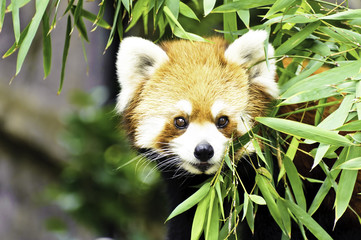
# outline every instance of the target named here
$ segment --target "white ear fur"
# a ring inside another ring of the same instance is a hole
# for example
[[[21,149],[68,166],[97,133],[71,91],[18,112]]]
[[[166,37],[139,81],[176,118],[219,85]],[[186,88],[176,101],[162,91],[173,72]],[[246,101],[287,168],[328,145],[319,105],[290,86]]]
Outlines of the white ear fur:
[[[121,42],[118,53],[116,64],[118,80],[122,90],[118,96],[116,109],[118,113],[123,112],[126,107],[135,95],[135,92],[143,81],[150,77],[161,64],[168,60],[168,57],[164,50],[152,42],[148,40],[137,37],[127,37]]]
[[[225,57],[228,61],[250,68],[249,70],[250,82],[260,85],[264,87],[266,92],[275,98],[279,96],[279,90],[277,84],[275,80],[275,72],[276,68],[274,59],[268,59],[269,65],[267,65],[266,61],[262,61],[265,59],[264,42],[267,38],[267,31],[259,30],[255,31],[251,30],[236,40],[229,46],[225,52]],[[268,58],[274,57],[274,50],[273,46],[269,43],[267,51]],[[259,62],[260,64],[254,65]]]

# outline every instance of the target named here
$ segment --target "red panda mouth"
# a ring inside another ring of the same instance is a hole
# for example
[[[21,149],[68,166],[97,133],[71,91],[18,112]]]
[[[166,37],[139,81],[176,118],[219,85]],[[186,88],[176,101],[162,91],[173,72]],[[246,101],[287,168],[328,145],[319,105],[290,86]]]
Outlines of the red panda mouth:
[[[214,165],[215,164],[211,164],[206,162],[200,162],[198,163],[191,163],[191,165],[201,172],[204,173]]]

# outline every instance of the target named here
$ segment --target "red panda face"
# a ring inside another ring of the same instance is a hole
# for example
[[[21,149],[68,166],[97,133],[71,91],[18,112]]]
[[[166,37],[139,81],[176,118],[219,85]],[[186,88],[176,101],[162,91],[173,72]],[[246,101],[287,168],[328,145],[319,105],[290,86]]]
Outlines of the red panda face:
[[[207,43],[180,41],[166,42],[159,46],[140,38],[131,37],[123,40],[118,55],[117,68],[121,91],[118,97],[117,109],[119,113],[123,113],[126,127],[131,140],[137,149],[146,149],[168,159],[163,162],[163,167],[167,165],[181,169],[193,174],[212,174],[218,170],[228,146],[233,136],[240,136],[247,132],[252,126],[254,118],[263,114],[269,101],[279,93],[274,79],[275,71],[274,61],[270,60],[270,67],[263,62],[264,56],[263,43],[267,35],[262,31],[251,31],[228,46],[226,42],[219,38],[213,38]],[[248,144],[244,151],[252,152],[253,146]],[[268,46],[268,56],[272,56],[273,48]]]

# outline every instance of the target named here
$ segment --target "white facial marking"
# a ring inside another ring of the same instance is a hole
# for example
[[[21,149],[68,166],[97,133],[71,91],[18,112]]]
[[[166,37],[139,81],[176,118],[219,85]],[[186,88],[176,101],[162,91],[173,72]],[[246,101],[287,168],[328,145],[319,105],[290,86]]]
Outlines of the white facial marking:
[[[137,127],[135,135],[135,145],[140,148],[152,148],[156,144],[155,140],[162,131],[166,123],[166,119],[165,118],[157,117],[151,117],[149,118],[145,118],[145,120]]]
[[[192,105],[189,101],[185,100],[180,100],[180,101],[176,103],[176,108],[177,108],[182,111],[189,115],[191,115],[192,111]]]
[[[216,100],[212,106],[211,108],[211,112],[214,119],[216,119],[217,115],[222,111],[227,108],[227,106],[224,102],[220,100]]]
[[[208,169],[205,173],[207,174],[211,174],[217,171],[219,167],[224,155],[229,142],[229,139],[225,137],[222,133],[220,133],[215,125],[211,123],[201,124],[194,123],[190,123],[185,133],[182,135],[172,140],[170,143],[171,150],[181,158],[182,162],[180,166],[184,169],[191,173],[198,174],[202,173],[191,164],[198,164],[201,162],[194,156],[194,152],[197,145],[202,142],[207,142],[213,147],[214,153],[213,157],[207,162],[214,165]]]

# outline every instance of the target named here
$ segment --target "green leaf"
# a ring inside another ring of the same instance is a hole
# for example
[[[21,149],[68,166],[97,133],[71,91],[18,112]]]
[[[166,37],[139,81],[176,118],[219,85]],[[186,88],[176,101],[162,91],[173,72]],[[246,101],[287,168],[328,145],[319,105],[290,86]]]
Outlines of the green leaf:
[[[289,179],[292,190],[298,205],[305,211],[306,211],[306,201],[302,185],[302,182],[298,174],[298,172],[295,166],[291,160],[287,157],[286,156],[283,160],[283,161],[288,179]]]
[[[326,20],[347,20],[356,19],[360,19],[361,13],[361,9],[348,9],[347,11],[339,12],[335,14],[330,15],[322,17],[321,19]]]
[[[128,13],[130,13],[130,9],[131,1],[129,0],[121,0],[121,1],[123,4]]]
[[[217,0],[203,0],[204,16],[207,16],[213,9],[215,5],[216,1]]]
[[[293,160],[297,152],[299,144],[299,140],[298,142],[297,138],[293,137],[285,155],[284,158],[292,159]],[[284,166],[284,164],[282,164],[279,174],[278,178],[278,182],[279,182],[286,172],[286,170]]]
[[[82,11],[82,15],[81,16],[89,20],[98,26],[99,26],[105,29],[111,29],[112,27],[100,16],[99,15],[95,15],[92,13],[83,9]]]
[[[222,193],[220,185],[220,181],[217,181],[215,185],[216,192],[218,197],[218,201],[220,206],[221,213],[224,220],[225,219],[225,215],[223,205],[223,200]]]
[[[173,34],[179,38],[187,39],[193,41],[207,42],[209,41],[200,36],[193,33],[187,32],[183,29],[183,30],[175,26]]]
[[[283,9],[287,8],[293,4],[297,0],[277,0],[272,6],[265,16],[264,18],[267,18],[271,16],[275,13],[282,10]]]
[[[205,231],[205,239],[208,240],[216,240],[218,239],[219,231],[219,219],[218,202],[216,197],[215,196],[215,189],[211,187],[210,196],[209,207],[208,212],[208,216],[207,223]]]
[[[203,184],[201,188],[198,190],[192,195],[176,207],[169,216],[166,221],[167,221],[184,212],[188,210],[194,206],[204,198],[208,193],[211,187],[209,182]]]
[[[350,111],[354,101],[355,96],[351,94],[344,97],[344,98],[341,104],[338,109],[324,119],[318,126],[318,127],[329,130],[338,128],[338,127],[342,126],[346,119]]]
[[[61,93],[63,85],[65,73],[65,68],[67,60],[67,58],[69,50],[71,36],[72,28],[71,18],[69,14],[67,21],[67,25],[65,37],[63,53],[62,61],[61,74],[59,87],[58,92],[57,94],[59,95]]]
[[[297,33],[295,34],[291,37],[285,42],[275,50],[275,55],[283,55],[285,54],[296,47],[297,46],[307,38],[319,27],[320,23],[321,22],[314,22],[316,23],[311,23],[307,25],[307,26]]]
[[[240,1],[227,3],[220,6],[212,10],[214,11],[211,12],[216,13],[220,13],[235,12],[239,10],[246,9],[254,8],[267,5],[273,4],[276,0],[255,0],[251,1]]]
[[[280,227],[282,230],[283,228],[282,219],[274,197],[272,194],[273,190],[274,191],[273,187],[268,179],[262,175],[258,174],[256,176],[256,183],[260,190],[266,202],[268,208],[273,218]]]
[[[20,36],[19,44],[17,45],[15,41],[14,43],[2,57],[3,58],[5,58],[11,55],[18,49],[18,45],[21,45],[24,39],[27,34],[30,24],[28,25],[27,25],[25,29],[23,31]]]
[[[175,30],[178,28],[173,28],[174,34],[179,34],[176,36],[184,36],[184,38],[190,40],[194,40],[192,39],[195,35],[197,39],[204,39],[194,34],[193,36],[187,33],[178,21],[176,17],[173,14],[170,9],[166,6],[164,6],[164,12],[169,20],[175,24],[179,29],[180,31]]]
[[[294,203],[288,200],[284,200],[282,199],[283,202],[287,207],[296,217],[301,223],[307,227],[307,228],[317,239],[322,240],[332,240],[332,239],[326,231],[306,212],[300,207]]]
[[[49,16],[45,13],[43,17],[42,24],[42,30],[43,50],[43,63],[44,75],[44,79],[46,79],[50,72],[51,68],[51,59],[52,53],[51,38],[49,30]]]
[[[193,219],[191,235],[191,240],[198,240],[200,237],[203,231],[205,221],[207,214],[207,210],[209,206],[210,198],[210,194],[209,194],[205,197],[198,203],[196,211]]]
[[[223,13],[223,22],[224,38],[229,42],[233,42],[237,37],[238,36],[232,33],[236,31],[237,31],[237,16],[235,12],[230,12],[228,13]],[[227,2],[231,0],[229,0],[224,0],[224,2]]]
[[[247,9],[243,10],[238,10],[237,13],[238,16],[248,29],[249,27],[250,29],[250,11]]]
[[[36,0],[36,10],[35,14],[30,23],[29,28],[25,37],[19,49],[16,66],[16,74],[17,76],[20,71],[31,44],[39,27],[42,18],[50,0]]]
[[[345,162],[336,167],[336,169],[340,169],[353,170],[360,170],[361,168],[361,157],[358,157],[348,160]]]
[[[266,22],[265,21],[265,25],[271,25],[275,23],[295,23],[302,24],[315,22],[320,20],[320,18],[324,15],[320,14],[307,14],[303,13],[300,15],[284,15],[277,17],[271,19]]]
[[[116,29],[117,22],[120,10],[121,2],[119,1],[118,0],[117,5],[116,10],[115,10],[113,23],[110,34],[109,33],[109,37],[105,48],[105,52],[108,49],[111,44],[113,40]],[[139,1],[135,4],[137,4],[142,1]]]
[[[335,68],[329,70],[316,75],[311,76],[296,83],[279,97],[283,99],[287,99],[280,105],[295,103],[297,103],[323,98],[324,95],[319,93],[325,93],[325,89],[327,91],[334,89],[330,86],[339,83],[348,78],[351,78],[358,74],[361,67],[361,61],[359,60],[357,61],[350,61],[346,63],[339,67]]]
[[[335,223],[337,222],[339,218],[343,215],[347,208],[352,195],[355,183],[357,178],[358,170],[343,170],[341,173],[340,179],[337,188],[336,192],[335,207]]]
[[[348,139],[343,136],[339,135],[335,132],[330,131],[306,124],[284,119],[273,118],[267,117],[257,117],[256,120],[261,123],[278,131],[301,138],[309,139],[315,141],[322,143],[334,145],[339,146],[351,146],[352,144]]]
[[[250,194],[249,197],[253,202],[259,205],[266,205],[266,202],[263,197],[262,197],[258,195]]]
[[[341,131],[360,131],[361,129],[361,120],[356,120],[358,121],[353,121],[342,126],[337,128],[336,130]]]
[[[20,37],[20,24],[19,9],[18,0],[11,0],[12,10],[12,16],[14,32],[15,42],[18,44]]]
[[[55,8],[54,12],[54,16],[50,27],[49,32],[50,32],[55,28],[57,20],[57,15],[60,3],[60,0],[56,0]]]
[[[200,21],[196,15],[190,7],[182,2],[179,3],[179,8],[180,14],[181,14],[186,17],[196,20],[199,22],[200,22]]]
[[[181,1],[177,0],[166,0],[165,3],[165,7],[167,7],[170,11],[176,20],[177,18],[178,20],[180,4],[178,3]]]
[[[356,97],[358,100],[358,102],[356,102],[356,107],[358,118],[360,121],[361,119],[361,80],[359,80],[356,85]]]
[[[2,25],[3,27],[5,13],[6,7],[6,0],[0,0],[0,33],[2,30]]]

